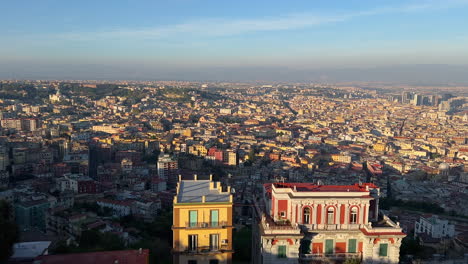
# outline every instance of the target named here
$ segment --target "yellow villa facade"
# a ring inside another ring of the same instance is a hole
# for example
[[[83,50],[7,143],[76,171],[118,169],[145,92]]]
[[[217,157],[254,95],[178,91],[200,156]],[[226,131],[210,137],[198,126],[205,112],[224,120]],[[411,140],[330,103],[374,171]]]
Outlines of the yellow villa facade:
[[[212,181],[210,175],[210,180],[198,180],[196,174],[192,180],[179,180],[177,187],[177,193],[174,198],[173,209],[173,247],[174,263],[179,264],[227,264],[231,263],[233,250],[232,243],[232,233],[233,225],[232,221],[233,205],[233,197],[228,186],[224,192],[220,183]]]

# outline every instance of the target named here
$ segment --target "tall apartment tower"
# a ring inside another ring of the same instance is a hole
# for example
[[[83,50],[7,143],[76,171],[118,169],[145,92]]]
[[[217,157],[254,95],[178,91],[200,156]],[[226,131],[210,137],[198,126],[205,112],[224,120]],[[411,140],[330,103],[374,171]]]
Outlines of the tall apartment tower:
[[[253,227],[253,263],[341,263],[347,259],[356,259],[364,263],[398,263],[401,241],[406,236],[399,225],[383,215],[379,214],[378,206],[379,194],[379,188],[373,184],[367,183],[341,186],[337,185],[318,185],[310,183],[272,183],[263,185],[263,192],[254,198],[254,211],[257,222]]]
[[[179,180],[176,188],[177,192],[173,204],[173,251],[174,263],[179,264],[230,264],[232,259],[233,249],[232,240],[233,220],[233,199],[229,186],[224,192],[220,183],[212,181],[211,176],[209,180],[199,180],[195,174],[193,180]]]
[[[167,154],[163,154],[165,155],[160,155],[157,164],[157,170],[159,178],[160,178],[167,181],[168,186],[172,188],[174,188],[177,182],[178,176],[178,161],[173,159]]]
[[[408,92],[404,91],[406,92],[402,92],[401,101],[403,104],[407,104],[410,103],[413,98],[412,95],[412,93]]]

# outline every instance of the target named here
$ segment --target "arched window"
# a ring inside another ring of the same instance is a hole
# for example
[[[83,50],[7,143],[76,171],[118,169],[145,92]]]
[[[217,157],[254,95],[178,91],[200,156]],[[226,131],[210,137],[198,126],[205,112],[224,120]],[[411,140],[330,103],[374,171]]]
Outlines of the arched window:
[[[310,219],[311,211],[309,207],[305,207],[303,211],[303,224],[310,224]]]
[[[327,210],[327,224],[335,224],[335,222],[334,211],[335,211],[333,207],[329,207]]]
[[[352,207],[354,208],[351,208],[350,215],[350,224],[356,224],[358,220],[358,211],[356,207]]]

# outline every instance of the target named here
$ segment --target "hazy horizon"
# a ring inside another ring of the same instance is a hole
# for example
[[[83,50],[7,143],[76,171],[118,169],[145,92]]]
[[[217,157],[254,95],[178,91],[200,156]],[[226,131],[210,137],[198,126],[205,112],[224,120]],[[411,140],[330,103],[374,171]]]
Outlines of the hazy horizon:
[[[352,82],[373,82],[394,83],[418,85],[468,85],[468,65],[399,65],[359,68],[346,68],[302,69],[283,67],[223,67],[175,68],[151,68],[135,70],[132,66],[124,66],[89,64],[79,66],[66,64],[44,65],[39,64],[29,65],[10,65],[6,71],[0,62],[0,79],[9,80],[103,80],[114,81],[118,80],[141,81],[203,81],[250,82],[254,81],[271,82],[306,82],[329,83]]]
[[[238,81],[254,80],[277,81],[381,81],[420,83],[468,83],[468,41],[467,26],[468,0],[398,0],[385,3],[367,0],[357,1],[298,1],[294,3],[265,1],[240,1],[230,2],[186,0],[168,1],[140,1],[136,3],[124,1],[82,1],[75,3],[52,0],[30,2],[27,9],[17,1],[6,2],[2,5],[4,23],[0,23],[0,79],[74,79],[197,80],[215,80]]]

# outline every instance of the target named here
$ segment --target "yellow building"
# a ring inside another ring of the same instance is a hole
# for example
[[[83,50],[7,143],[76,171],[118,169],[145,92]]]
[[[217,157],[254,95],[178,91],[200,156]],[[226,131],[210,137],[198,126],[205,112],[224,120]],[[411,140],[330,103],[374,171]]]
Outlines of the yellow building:
[[[195,155],[197,156],[201,156],[203,157],[207,155],[207,150],[205,146],[198,144],[194,145],[193,145],[188,148],[189,150],[189,154]]]
[[[230,186],[224,192],[220,183],[212,181],[211,176],[209,180],[198,180],[195,174],[193,180],[179,180],[177,187],[177,193],[174,198],[173,209],[173,247],[174,263],[179,264],[230,264],[233,252],[232,237],[233,224],[232,220],[233,208],[233,198],[230,192]]]
[[[350,155],[346,154],[331,154],[331,160],[335,162],[346,163],[351,163],[352,159],[352,157]]]
[[[387,144],[383,142],[378,142],[380,143],[377,143],[373,145],[373,149],[378,152],[384,152],[386,150]]]

